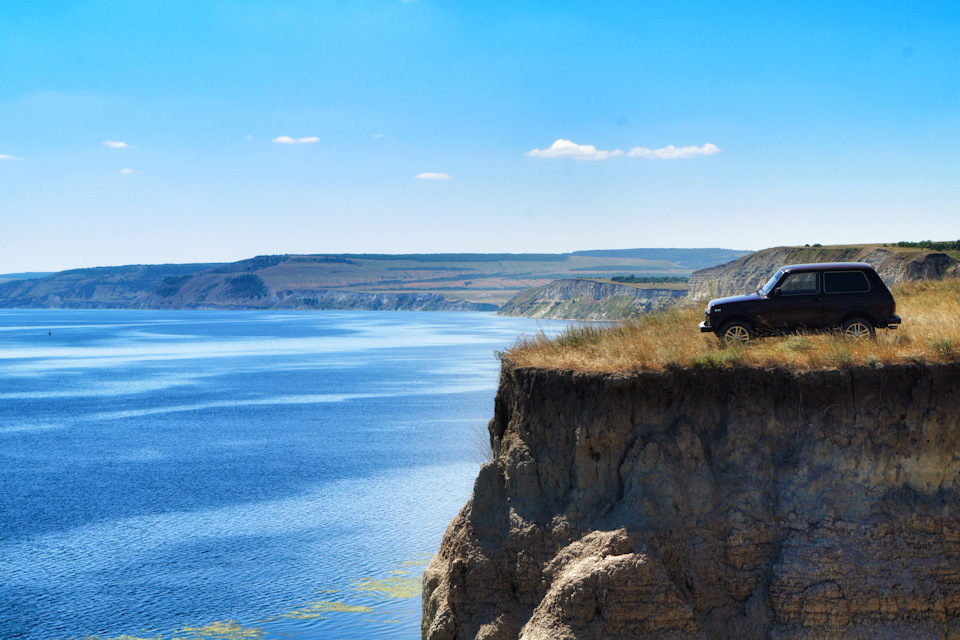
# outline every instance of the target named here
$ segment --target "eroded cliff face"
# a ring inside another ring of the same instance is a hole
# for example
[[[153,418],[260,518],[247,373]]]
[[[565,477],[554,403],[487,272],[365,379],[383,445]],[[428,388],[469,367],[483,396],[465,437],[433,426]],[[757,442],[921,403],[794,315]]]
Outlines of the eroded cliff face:
[[[447,529],[440,551],[424,575],[424,639],[545,639],[959,638],[960,627],[960,364],[933,366],[897,366],[799,373],[750,369],[692,370],[628,375],[594,375],[504,367],[490,429],[495,459],[480,470],[472,498]]]
[[[696,271],[691,275],[689,283],[689,294],[691,298],[705,300],[713,298],[751,293],[761,286],[782,266],[792,264],[834,262],[865,262],[872,265],[888,286],[910,281],[960,276],[960,263],[943,252],[902,250],[895,247],[855,246],[851,247],[775,247],[759,251],[725,264]]]
[[[522,291],[499,310],[499,315],[579,320],[602,321],[634,316],[668,306],[686,297],[686,291],[666,288],[644,287],[595,281],[586,279],[564,279]]]

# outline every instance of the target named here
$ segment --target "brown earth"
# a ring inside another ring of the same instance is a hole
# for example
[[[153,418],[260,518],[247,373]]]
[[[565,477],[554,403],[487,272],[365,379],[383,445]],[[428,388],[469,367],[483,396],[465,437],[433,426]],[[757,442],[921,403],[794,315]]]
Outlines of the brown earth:
[[[960,364],[869,367],[802,372],[745,368],[613,374],[585,374],[514,367],[505,362],[490,428],[494,459],[480,470],[471,500],[449,526],[439,552],[424,575],[422,634],[424,639],[667,639],[960,638]]]

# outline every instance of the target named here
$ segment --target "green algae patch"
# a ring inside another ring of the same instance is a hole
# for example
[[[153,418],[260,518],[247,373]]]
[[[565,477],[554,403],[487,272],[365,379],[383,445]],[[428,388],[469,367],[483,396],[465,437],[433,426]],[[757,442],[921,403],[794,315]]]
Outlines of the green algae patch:
[[[380,578],[361,578],[349,589],[318,589],[313,591],[313,597],[326,599],[307,602],[290,611],[268,617],[253,623],[267,626],[271,632],[261,627],[244,625],[232,620],[216,622],[201,626],[187,626],[172,632],[148,636],[126,634],[114,637],[86,636],[82,640],[264,640],[275,635],[271,625],[283,620],[298,621],[330,620],[336,618],[336,614],[364,614],[364,623],[375,625],[392,625],[401,624],[401,620],[376,618],[390,614],[379,611],[375,601],[373,606],[348,603],[337,598],[366,602],[377,596],[389,599],[412,599],[421,597],[423,568],[433,560],[434,554],[421,554],[394,564],[395,569],[380,574]]]
[[[243,626],[235,621],[216,622],[200,627],[185,627],[177,631],[172,635],[171,640],[262,640],[265,636],[265,631],[260,628]]]
[[[391,598],[403,599],[420,597],[422,593],[422,573],[412,575],[406,571],[397,570],[392,577],[377,580],[373,579],[361,579],[356,586],[356,590],[362,592],[375,592]]]
[[[398,569],[392,570],[389,577],[381,579],[367,578],[360,579],[355,587],[355,591],[362,592],[376,593],[391,598],[403,599],[416,598],[422,596],[422,568],[426,567],[433,558],[433,554],[422,554],[414,558],[401,562]]]
[[[432,560],[434,558],[434,554],[421,554],[415,558],[401,562],[399,566],[403,568],[413,568],[426,567]]]
[[[280,618],[299,620],[324,619],[328,613],[370,613],[374,611],[371,607],[359,605],[351,605],[343,602],[325,601],[318,601],[306,605],[293,611],[280,615]]]

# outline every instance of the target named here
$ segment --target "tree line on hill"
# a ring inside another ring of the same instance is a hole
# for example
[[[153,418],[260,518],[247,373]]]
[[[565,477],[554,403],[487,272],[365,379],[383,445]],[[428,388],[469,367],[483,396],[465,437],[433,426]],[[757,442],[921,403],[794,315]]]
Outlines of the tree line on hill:
[[[685,276],[646,276],[626,275],[624,276],[613,276],[611,280],[618,283],[635,284],[641,283],[646,284],[686,283],[690,279]]]
[[[936,242],[929,240],[923,240],[925,241],[913,242],[902,241],[895,244],[897,247],[906,248],[918,248],[937,251],[960,250],[960,241]]]

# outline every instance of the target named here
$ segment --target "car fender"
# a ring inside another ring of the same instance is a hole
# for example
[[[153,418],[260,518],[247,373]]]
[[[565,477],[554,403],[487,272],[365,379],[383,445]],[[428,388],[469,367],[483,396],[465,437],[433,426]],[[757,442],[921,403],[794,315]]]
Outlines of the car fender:
[[[744,321],[750,324],[751,327],[756,328],[760,325],[757,318],[744,312],[735,312],[723,317],[716,328],[716,331],[720,331],[721,328],[730,322],[736,320]]]
[[[846,310],[836,321],[834,325],[838,327],[848,320],[855,317],[864,317],[872,321],[876,325],[881,322],[871,310],[863,305]]]

